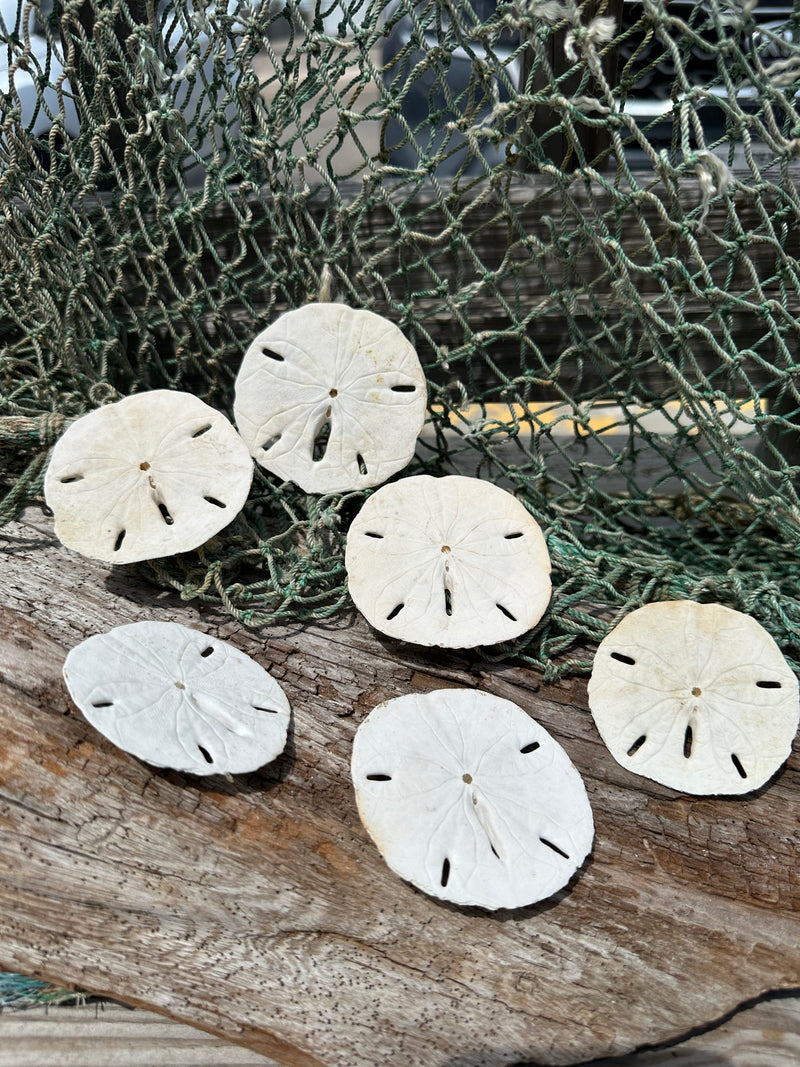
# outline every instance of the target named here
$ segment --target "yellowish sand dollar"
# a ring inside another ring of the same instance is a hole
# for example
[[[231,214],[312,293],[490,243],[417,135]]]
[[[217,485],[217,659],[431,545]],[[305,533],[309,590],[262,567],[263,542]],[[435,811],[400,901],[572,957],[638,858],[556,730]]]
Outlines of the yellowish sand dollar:
[[[234,411],[235,422],[256,461],[269,471],[311,493],[345,492],[379,485],[410,463],[425,416],[427,396],[424,374],[413,346],[392,322],[369,311],[331,303],[313,303],[285,313],[255,338],[246,352],[237,378]]]
[[[46,501],[54,513],[56,534],[63,544],[87,556],[114,563],[128,563],[188,551],[198,547],[230,523],[243,508],[252,482],[253,464],[247,448],[225,415],[188,393],[158,390],[140,393],[92,411],[70,425],[53,450],[44,483]]]
[[[588,690],[590,708],[602,738],[617,761],[630,770],[678,790],[693,794],[743,795],[764,785],[789,756],[800,718],[798,682],[771,636],[751,617],[718,604],[700,604],[690,601],[672,601],[646,605],[625,617],[601,643],[596,654]]]

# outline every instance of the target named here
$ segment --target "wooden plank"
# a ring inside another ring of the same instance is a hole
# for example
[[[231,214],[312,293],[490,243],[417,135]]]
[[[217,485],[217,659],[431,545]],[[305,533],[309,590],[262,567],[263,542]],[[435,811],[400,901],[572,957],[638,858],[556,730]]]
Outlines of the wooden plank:
[[[770,219],[800,219],[797,195],[765,184],[757,194],[741,187],[733,199],[714,198],[704,227],[683,225],[683,219],[702,202],[699,183],[690,177],[667,185],[652,174],[637,174],[638,194],[580,175],[558,187],[549,174],[506,176],[494,184],[438,199],[429,186],[412,193],[402,181],[373,187],[378,201],[366,211],[363,183],[341,182],[333,199],[323,189],[301,201],[311,229],[323,242],[343,230],[357,234],[358,262],[333,262],[343,294],[345,277],[374,310],[397,320],[399,308],[409,319],[402,322],[418,349],[431,382],[440,386],[458,377],[474,396],[525,376],[527,399],[547,399],[567,391],[577,399],[632,389],[642,395],[676,395],[676,375],[741,397],[769,387],[791,364],[790,352],[800,339],[800,293],[791,267],[800,257],[800,226],[773,225]],[[247,199],[248,225],[244,233],[227,205],[205,220],[205,250],[196,267],[203,276],[216,277],[218,262],[237,261],[240,278],[262,277],[275,242],[273,211],[297,211],[288,199],[279,210],[266,190]],[[267,311],[251,288],[249,305],[226,301],[224,329],[244,340],[252,335],[254,314],[272,318],[289,306],[283,297]],[[139,327],[135,317],[144,299],[140,278],[131,273],[126,281],[127,301],[119,312],[123,328],[132,338]],[[216,310],[200,316],[196,328],[213,337],[220,327]],[[159,341],[161,354],[170,358],[174,341],[165,329]],[[173,301],[169,269],[160,278],[166,305]],[[530,316],[526,330],[513,324]]]
[[[678,1037],[770,989],[800,986],[800,878],[794,861],[800,841],[800,755],[797,751],[767,789],[739,801],[685,797],[627,773],[614,763],[594,731],[581,680],[546,687],[533,670],[483,661],[478,655],[416,649],[377,636],[358,618],[345,614],[329,623],[246,633],[227,619],[142,584],[133,573],[79,558],[53,543],[44,520],[6,529],[0,614],[0,909],[4,917],[0,966],[70,984],[167,1013],[291,1065],[371,1067],[392,1055],[406,1067],[492,1067],[524,1061],[553,1065],[618,1054]],[[358,821],[348,774],[351,737],[371,706],[393,695],[455,684],[474,685],[518,701],[563,743],[586,780],[598,830],[594,853],[569,889],[541,905],[497,915],[438,904],[395,877],[383,863]],[[179,620],[230,640],[254,655],[284,683],[294,708],[294,730],[286,755],[262,771],[236,781],[196,780],[146,767],[108,745],[72,708],[59,674],[65,652],[90,633],[144,617]]]
[[[250,1067],[276,1067],[276,1061],[150,1012],[129,1009],[107,1001],[80,1007],[40,1008],[0,1014],[0,1067],[40,1067],[56,1063],[60,1067]],[[800,1060],[800,998],[764,1002],[741,1012],[718,1027],[664,1049],[633,1053],[627,1057],[595,1061],[592,1067],[723,1067],[795,1067]]]
[[[82,1007],[34,1008],[0,1014],[0,1067],[183,1067],[277,1067],[276,1061],[207,1033],[152,1013],[103,1002]]]
[[[120,338],[115,354],[120,389],[125,389],[124,368],[145,332],[167,363],[175,358],[175,347],[210,352],[233,369],[256,328],[289,307],[289,296],[264,284],[271,266],[291,255],[286,234],[296,229],[319,249],[319,269],[330,249],[340,249],[344,232],[349,250],[330,254],[331,267],[341,295],[398,321],[415,343],[434,387],[461,380],[471,395],[497,399],[509,387],[531,401],[568,395],[577,400],[630,392],[645,398],[678,395],[677,379],[747,398],[791,380],[794,352],[800,339],[800,201],[790,179],[800,174],[794,166],[781,187],[764,183],[756,191],[748,174],[731,198],[714,197],[704,226],[684,225],[687,212],[700,212],[701,188],[693,177],[665,181],[653,173],[636,175],[636,196],[597,177],[507,174],[456,193],[446,188],[439,197],[429,184],[415,190],[403,179],[368,177],[312,192],[258,190],[203,216],[203,232],[194,232],[197,218],[182,206],[159,220],[143,217],[163,239],[164,255],[121,264],[120,298],[112,307]],[[176,308],[175,279],[219,279],[219,263],[233,263],[247,301],[228,293],[221,308]],[[78,232],[106,232],[107,193],[76,205],[74,224]],[[160,322],[160,306],[171,309],[169,326]],[[188,269],[186,248],[194,248]]]

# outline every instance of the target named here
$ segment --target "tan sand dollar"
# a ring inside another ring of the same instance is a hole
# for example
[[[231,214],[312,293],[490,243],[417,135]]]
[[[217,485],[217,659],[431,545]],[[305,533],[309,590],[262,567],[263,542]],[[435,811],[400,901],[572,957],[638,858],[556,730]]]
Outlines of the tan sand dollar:
[[[173,622],[147,621],[123,625],[85,640],[67,655],[63,672],[70,695],[89,722],[115,745],[150,764],[198,775],[251,772],[274,759],[285,747],[290,715],[289,701],[276,681],[256,662],[230,644]]]
[[[391,869],[427,893],[461,905],[476,905],[489,909],[522,907],[552,895],[568,883],[590,851],[594,834],[592,813],[582,779],[565,752],[541,725],[510,701],[476,690],[456,689],[401,696],[376,707],[358,729],[354,742],[351,771],[361,820]]]
[[[425,416],[427,395],[424,375],[413,346],[393,323],[367,310],[330,303],[313,303],[286,313],[258,335],[246,351],[237,379],[234,412],[236,425],[260,466],[312,493],[344,492],[379,485],[410,462]]]
[[[74,422],[56,444],[44,479],[45,497],[54,514],[56,534],[67,547],[106,562],[127,563],[165,556],[197,548],[230,523],[243,508],[252,482],[253,464],[247,448],[226,417],[191,394],[159,390],[136,394],[93,411]]]
[[[345,559],[350,593],[357,607],[375,628],[393,637],[427,646],[470,647],[512,639],[534,626],[547,608],[551,591],[549,555],[541,529],[517,498],[489,482],[461,476],[432,477],[423,474],[386,485],[367,500],[349,529]]]
[[[765,784],[789,756],[800,717],[797,680],[771,636],[752,617],[717,604],[699,604],[688,600],[649,604],[626,616],[598,646],[588,690],[590,708],[601,736],[616,760],[624,767],[678,790],[693,794],[745,794]]]

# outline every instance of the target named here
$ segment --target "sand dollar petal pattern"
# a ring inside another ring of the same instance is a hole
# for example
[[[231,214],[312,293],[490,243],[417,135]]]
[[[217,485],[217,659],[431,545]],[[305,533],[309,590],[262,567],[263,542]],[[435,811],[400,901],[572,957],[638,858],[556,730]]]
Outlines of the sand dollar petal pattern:
[[[312,493],[344,492],[379,485],[410,462],[425,416],[427,395],[424,375],[414,348],[393,323],[365,309],[353,309],[341,304],[315,303],[285,313],[257,336],[246,351],[236,382],[234,420],[259,465]]]
[[[56,534],[64,545],[88,556],[114,563],[128,563],[193,550],[229,524],[244,507],[253,477],[253,463],[246,446],[225,415],[188,393],[159,390],[137,394],[95,410],[73,422],[55,445],[44,482],[46,500],[54,513]]]
[[[751,617],[718,604],[699,604],[690,600],[648,604],[626,616],[598,646],[589,686],[589,705],[599,732],[615,759],[628,769],[683,792],[700,795],[735,795],[749,792],[765,784],[789,756],[800,718],[797,680],[771,636]]]
[[[481,480],[459,476],[433,477],[421,474],[384,486],[367,500],[349,529],[345,559],[350,593],[356,605],[374,627],[391,636],[419,644],[448,647],[470,647],[512,639],[535,625],[546,609],[551,593],[549,556],[542,530],[523,505],[505,490]]]
[[[88,638],[69,652],[62,670],[70,695],[90,723],[118,747],[153,765],[198,775],[251,772],[274,759],[285,747],[290,715],[289,701],[276,681],[260,665],[232,645],[179,624],[157,621],[146,621],[123,625]]]
[[[376,707],[359,727],[354,741],[351,770],[361,820],[390,868],[428,894],[459,904],[493,909],[521,907],[549,897],[567,884],[591,850],[594,832],[591,809],[581,777],[560,745],[516,704],[477,690],[457,689],[401,696]]]

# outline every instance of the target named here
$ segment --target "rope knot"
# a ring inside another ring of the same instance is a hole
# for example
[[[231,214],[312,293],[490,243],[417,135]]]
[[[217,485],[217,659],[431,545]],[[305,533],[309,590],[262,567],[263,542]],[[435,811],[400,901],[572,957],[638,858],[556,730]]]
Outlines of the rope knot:
[[[40,442],[43,448],[48,448],[56,442],[64,431],[66,420],[64,415],[59,412],[52,412],[41,415],[38,421],[39,425],[38,429]]]
[[[579,26],[567,33],[564,40],[564,51],[568,60],[574,63],[578,61],[577,45],[582,53],[613,40],[616,30],[616,20],[610,16],[600,16],[595,18],[585,27]]]
[[[734,183],[735,177],[729,166],[721,159],[710,151],[704,151],[694,155],[695,169],[700,187],[702,209],[698,227],[702,228],[708,215],[712,198],[718,195],[725,196]]]

